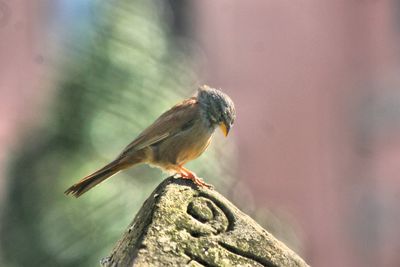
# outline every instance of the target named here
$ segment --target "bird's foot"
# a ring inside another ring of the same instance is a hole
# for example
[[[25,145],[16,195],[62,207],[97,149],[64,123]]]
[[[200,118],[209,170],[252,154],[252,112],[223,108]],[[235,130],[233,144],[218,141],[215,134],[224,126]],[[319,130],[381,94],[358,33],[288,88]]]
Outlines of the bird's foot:
[[[211,184],[207,184],[207,183],[203,181],[204,180],[198,177],[193,178],[195,179],[191,179],[195,184],[200,186],[203,187],[210,189],[213,189],[213,186]]]
[[[212,190],[213,186],[204,182],[203,179],[199,178],[196,174],[190,171],[186,171],[186,169],[184,172],[180,172],[179,175],[182,177],[180,178],[192,180],[195,184],[201,187],[204,187]]]

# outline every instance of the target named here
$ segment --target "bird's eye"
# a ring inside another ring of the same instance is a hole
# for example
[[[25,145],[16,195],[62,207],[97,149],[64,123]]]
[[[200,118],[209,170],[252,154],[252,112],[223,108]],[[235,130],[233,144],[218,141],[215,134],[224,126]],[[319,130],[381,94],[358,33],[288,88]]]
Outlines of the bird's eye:
[[[214,116],[210,114],[210,120],[214,122],[218,121],[217,120]]]

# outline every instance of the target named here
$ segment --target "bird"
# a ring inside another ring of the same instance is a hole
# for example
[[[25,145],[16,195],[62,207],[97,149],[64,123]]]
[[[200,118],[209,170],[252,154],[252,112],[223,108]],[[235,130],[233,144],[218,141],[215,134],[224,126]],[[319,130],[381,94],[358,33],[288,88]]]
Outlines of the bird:
[[[206,150],[210,143],[214,133],[217,128],[221,129],[222,133],[227,136],[235,121],[236,117],[236,112],[234,104],[230,97],[220,90],[204,85],[198,88],[194,96],[188,98],[177,104],[162,114],[149,126],[144,130],[112,161],[100,169],[82,179],[67,189],[64,193],[76,197],[80,196],[106,179],[121,171],[139,164],[143,163],[160,168],[164,171],[177,174],[182,178],[192,180],[197,186],[211,188],[212,186],[206,183],[193,172],[183,167],[186,163],[197,158]]]

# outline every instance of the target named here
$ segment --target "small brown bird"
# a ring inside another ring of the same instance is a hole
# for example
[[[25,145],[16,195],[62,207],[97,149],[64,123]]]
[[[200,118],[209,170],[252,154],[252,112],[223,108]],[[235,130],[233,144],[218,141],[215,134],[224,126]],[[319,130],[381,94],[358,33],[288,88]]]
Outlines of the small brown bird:
[[[196,185],[210,187],[194,173],[182,166],[188,162],[197,158],[205,151],[209,144],[212,136],[216,128],[219,126],[226,137],[235,120],[236,115],[234,105],[231,99],[225,94],[219,90],[203,85],[198,90],[196,96],[187,99],[176,105],[164,113],[152,124],[147,128],[123,150],[121,154],[113,161],[97,171],[87,176],[66,190],[65,194],[71,194],[77,198],[104,180],[122,170],[131,167],[140,163],[146,163],[160,168],[165,171],[178,173],[182,178],[191,179]]]

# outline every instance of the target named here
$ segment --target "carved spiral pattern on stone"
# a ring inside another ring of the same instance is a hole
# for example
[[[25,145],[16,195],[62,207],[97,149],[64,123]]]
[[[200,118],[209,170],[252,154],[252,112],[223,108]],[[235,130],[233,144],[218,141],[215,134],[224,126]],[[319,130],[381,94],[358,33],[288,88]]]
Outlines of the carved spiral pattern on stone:
[[[189,203],[187,209],[187,213],[192,216],[195,220],[199,222],[200,227],[193,227],[197,231],[192,232],[196,235],[200,236],[211,235],[211,234],[216,235],[227,231],[230,223],[228,217],[220,207],[213,201],[205,196],[197,196]]]
[[[234,246],[227,244],[218,237],[220,235],[234,230],[236,219],[232,211],[224,203],[210,195],[201,192],[199,195],[194,197],[188,204],[187,208],[187,212],[197,223],[193,224],[191,228],[186,230],[194,237],[199,238],[212,236],[218,239],[217,240],[218,246],[236,255],[258,263],[263,266],[272,267],[278,267],[267,259],[263,257],[257,256],[248,251],[244,251]],[[189,258],[204,266],[216,266],[208,260],[205,259],[203,255],[195,254],[188,250],[184,252]]]

